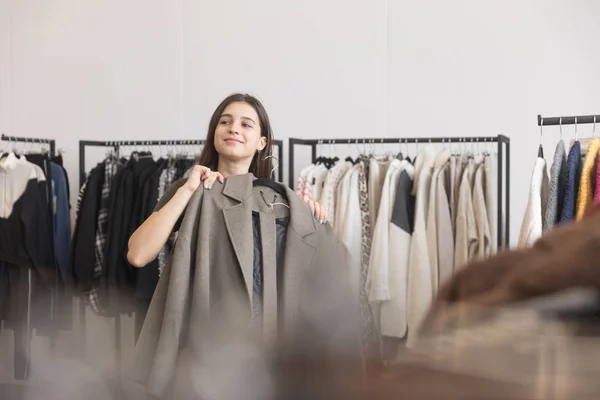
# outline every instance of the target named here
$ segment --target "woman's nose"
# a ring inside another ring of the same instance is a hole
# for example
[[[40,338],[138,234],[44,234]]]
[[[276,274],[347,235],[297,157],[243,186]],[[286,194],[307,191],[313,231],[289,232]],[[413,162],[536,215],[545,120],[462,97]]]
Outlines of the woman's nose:
[[[238,134],[240,130],[240,125],[238,123],[234,122],[230,125],[230,132],[233,133]]]

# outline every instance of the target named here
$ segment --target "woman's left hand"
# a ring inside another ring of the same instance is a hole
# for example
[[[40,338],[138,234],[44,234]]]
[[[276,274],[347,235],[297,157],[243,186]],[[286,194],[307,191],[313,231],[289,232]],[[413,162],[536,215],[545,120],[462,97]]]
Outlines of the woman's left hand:
[[[314,215],[316,220],[324,225],[327,221],[327,215],[325,209],[321,206],[319,202],[315,202],[306,197],[303,199],[307,202],[311,209]]]

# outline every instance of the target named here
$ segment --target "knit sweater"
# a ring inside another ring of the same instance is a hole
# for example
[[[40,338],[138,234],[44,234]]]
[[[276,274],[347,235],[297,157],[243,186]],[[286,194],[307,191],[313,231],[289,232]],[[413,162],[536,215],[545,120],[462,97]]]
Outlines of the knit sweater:
[[[594,168],[597,156],[600,149],[600,139],[596,138],[591,141],[588,146],[582,171],[577,201],[576,220],[580,221],[589,207],[591,206],[594,193],[593,186],[595,183],[595,179],[596,169]]]
[[[551,169],[551,174],[546,212],[545,213],[543,223],[543,232],[544,232],[556,225],[562,212],[564,197],[565,186],[567,179],[567,159],[564,141],[560,140],[557,144]]]
[[[559,222],[560,224],[568,222],[574,219],[575,214],[576,198],[579,188],[579,184],[581,173],[581,151],[580,142],[576,140],[573,144],[569,152],[567,160],[567,181],[565,185],[565,190],[562,213]]]
[[[600,203],[600,155],[599,155],[597,163],[596,178],[596,185],[593,204],[597,204]]]

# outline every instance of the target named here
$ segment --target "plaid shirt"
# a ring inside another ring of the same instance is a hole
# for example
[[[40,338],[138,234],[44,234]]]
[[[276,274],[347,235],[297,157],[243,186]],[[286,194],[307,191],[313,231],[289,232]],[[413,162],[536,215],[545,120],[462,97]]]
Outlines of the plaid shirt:
[[[101,314],[106,311],[106,299],[102,297],[99,289],[101,285],[102,273],[103,275],[106,240],[108,212],[110,201],[110,193],[112,181],[117,171],[117,160],[112,157],[108,157],[105,161],[105,178],[103,183],[96,235],[95,248],[95,262],[92,280],[92,289],[86,293],[86,302],[92,309],[96,313]]]
[[[175,164],[171,162],[168,167],[164,169],[161,173],[159,180],[158,197],[159,202],[164,194],[167,187],[176,180],[176,169]],[[159,270],[159,276],[161,275],[168,258],[171,248],[175,238],[175,233],[172,233],[168,239],[167,242],[160,251],[158,256]]]

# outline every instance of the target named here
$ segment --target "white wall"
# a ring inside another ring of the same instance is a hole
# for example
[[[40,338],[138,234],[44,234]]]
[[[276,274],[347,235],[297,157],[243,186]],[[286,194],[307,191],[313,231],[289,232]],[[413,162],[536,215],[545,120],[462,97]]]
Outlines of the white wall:
[[[512,139],[511,170],[511,242],[516,242],[539,138],[535,115],[567,115],[599,113],[600,55],[596,50],[600,29],[600,3],[593,0],[470,0],[374,1],[308,0],[302,2],[225,0],[220,2],[137,0],[122,1],[28,0],[0,0],[0,132],[15,135],[55,138],[64,155],[73,189],[78,186],[78,140],[194,139],[204,137],[210,115],[222,97],[234,91],[248,91],[261,97],[270,113],[277,139],[298,138],[507,135]],[[549,158],[553,152],[559,130],[548,128],[544,138]],[[101,159],[98,151],[86,167]],[[580,137],[592,128],[580,127]],[[573,128],[564,128],[565,134],[572,135]]]
[[[247,91],[260,96],[269,110],[278,140],[290,137],[359,137],[506,135],[512,138],[511,235],[514,242],[525,204],[529,175],[539,138],[535,115],[566,115],[598,112],[596,97],[600,84],[596,77],[600,56],[593,48],[600,29],[594,18],[600,7],[594,0],[560,1],[526,1],[426,0],[418,2],[379,0],[368,2],[333,0],[296,3],[265,0],[246,2],[231,0],[214,3],[185,0],[169,2],[149,1],[0,0],[0,132],[16,135],[55,138],[64,153],[73,186],[77,187],[78,140],[157,139],[203,138],[211,112],[222,98],[233,91]],[[559,134],[549,127],[546,143],[551,150]],[[88,170],[101,154],[90,152]]]

